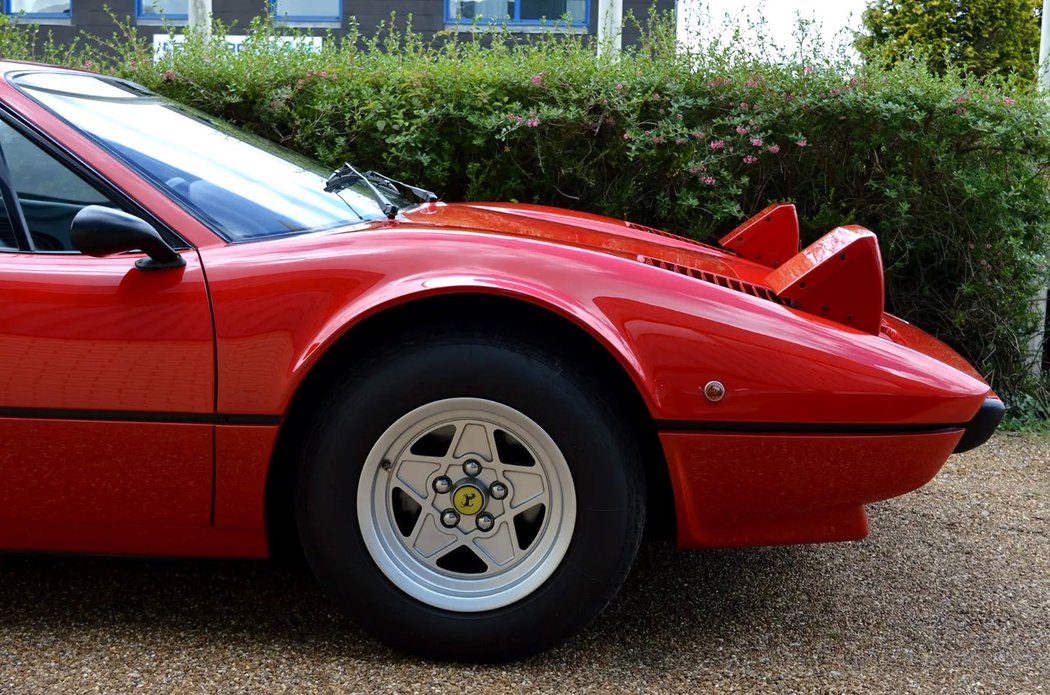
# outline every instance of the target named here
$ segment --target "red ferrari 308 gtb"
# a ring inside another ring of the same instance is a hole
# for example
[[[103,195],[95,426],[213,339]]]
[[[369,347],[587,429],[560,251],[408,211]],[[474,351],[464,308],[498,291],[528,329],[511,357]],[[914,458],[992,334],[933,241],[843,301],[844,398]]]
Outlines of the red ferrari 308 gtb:
[[[997,426],[1004,407],[973,368],[945,345],[883,310],[882,267],[875,235],[861,227],[840,227],[802,251],[793,206],[773,205],[723,238],[719,249],[627,222],[525,204],[442,204],[432,193],[347,165],[329,175],[313,163],[115,78],[26,64],[0,65],[0,549],[263,558],[280,538],[293,538],[331,597],[375,633],[398,647],[434,657],[474,660],[511,659],[554,644],[581,629],[614,595],[631,566],[647,517],[667,517],[681,549],[862,539],[869,532],[863,505],[912,491],[931,479],[951,453],[980,445]]]

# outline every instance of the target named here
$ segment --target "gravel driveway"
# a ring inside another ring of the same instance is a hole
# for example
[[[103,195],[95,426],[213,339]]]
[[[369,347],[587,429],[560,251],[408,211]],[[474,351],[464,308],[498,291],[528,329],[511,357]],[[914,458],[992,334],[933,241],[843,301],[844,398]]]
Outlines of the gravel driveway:
[[[216,692],[220,691],[481,693],[486,692],[1050,692],[1050,436],[1000,434],[979,450],[953,457],[939,477],[922,491],[871,507],[872,536],[863,542],[816,546],[677,553],[662,544],[647,545],[620,596],[591,628],[564,647],[524,662],[494,667],[468,667],[422,662],[391,653],[338,615],[306,576],[265,563],[221,561],[157,561],[0,556],[0,692]]]

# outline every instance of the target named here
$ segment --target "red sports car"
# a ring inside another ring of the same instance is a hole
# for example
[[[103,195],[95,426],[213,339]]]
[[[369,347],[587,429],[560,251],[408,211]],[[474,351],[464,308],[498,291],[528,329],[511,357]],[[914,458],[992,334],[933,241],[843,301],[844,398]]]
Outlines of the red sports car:
[[[20,550],[262,558],[292,540],[332,598],[373,632],[399,647],[437,658],[504,660],[545,648],[579,631],[614,595],[631,566],[647,520],[664,520],[682,548],[858,540],[869,532],[863,505],[914,490],[931,479],[951,453],[982,444],[996,427],[1004,406],[965,359],[918,329],[883,312],[882,267],[875,235],[860,227],[839,227],[801,252],[794,207],[773,205],[723,238],[721,249],[624,221],[524,204],[442,204],[429,192],[347,165],[333,172],[119,79],[34,65],[0,62],[0,547]]]

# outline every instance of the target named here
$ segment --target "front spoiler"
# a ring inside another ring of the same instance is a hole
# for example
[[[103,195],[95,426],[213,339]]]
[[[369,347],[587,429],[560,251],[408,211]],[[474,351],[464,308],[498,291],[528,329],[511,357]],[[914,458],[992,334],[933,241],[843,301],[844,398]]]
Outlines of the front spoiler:
[[[663,432],[659,435],[668,465],[677,514],[677,543],[680,548],[734,547],[858,540],[868,535],[868,524],[863,505],[895,497],[919,488],[935,476],[958,443],[965,430],[959,427],[928,432],[851,434],[700,432]]]
[[[952,453],[961,453],[975,448],[986,442],[997,428],[1006,410],[1005,405],[1001,399],[988,397],[976,414],[965,426],[965,432]]]
[[[669,470],[677,514],[677,540],[680,548],[723,547],[857,540],[869,533],[864,505],[898,496],[921,487],[936,475],[950,454],[974,449],[989,439],[1006,411],[1002,400],[990,395],[970,421],[959,425],[850,426],[820,425],[763,425],[763,431],[744,431],[756,423],[691,423],[688,429],[682,423],[659,434]]]

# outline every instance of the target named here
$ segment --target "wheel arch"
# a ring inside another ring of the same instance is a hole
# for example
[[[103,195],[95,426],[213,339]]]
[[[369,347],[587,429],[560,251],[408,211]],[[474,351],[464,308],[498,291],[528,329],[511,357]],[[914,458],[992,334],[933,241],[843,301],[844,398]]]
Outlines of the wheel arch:
[[[345,329],[312,363],[289,401],[267,471],[265,494],[265,523],[271,555],[278,558],[298,558],[299,550],[292,501],[299,449],[311,426],[312,418],[337,374],[348,363],[384,341],[391,340],[406,326],[447,325],[466,311],[485,316],[494,331],[513,333],[528,328],[532,339],[540,335],[560,350],[567,350],[584,368],[596,370],[611,389],[625,413],[635,425],[644,459],[650,511],[646,532],[673,539],[675,519],[673,495],[665,458],[657,436],[656,425],[638,383],[638,376],[624,364],[624,359],[575,319],[556,309],[517,297],[485,292],[447,292],[418,297],[376,310]]]

